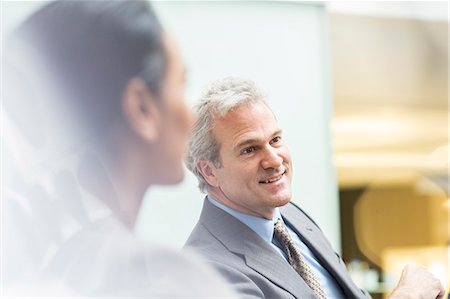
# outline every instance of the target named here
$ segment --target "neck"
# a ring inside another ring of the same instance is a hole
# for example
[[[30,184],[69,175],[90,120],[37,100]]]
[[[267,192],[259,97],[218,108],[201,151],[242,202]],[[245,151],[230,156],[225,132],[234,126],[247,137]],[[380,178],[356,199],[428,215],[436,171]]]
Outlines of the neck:
[[[148,187],[142,178],[143,176],[136,172],[135,164],[140,162],[134,160],[134,155],[127,153],[125,148],[118,148],[116,151],[106,150],[97,146],[90,149],[81,159],[79,170],[80,180],[81,184],[110,208],[115,216],[123,222],[129,229],[133,229],[136,221],[142,200]]]
[[[241,204],[227,196],[225,194],[221,189],[215,188],[210,188],[207,194],[220,203],[230,208],[242,213],[249,215],[267,219],[267,220],[271,220],[273,217],[275,212],[275,208],[265,209],[257,209],[245,206]]]
[[[137,218],[144,195],[149,186],[145,180],[141,179],[146,177],[137,173],[134,165],[140,162],[131,157],[134,157],[126,154],[127,159],[120,160],[120,164],[118,160],[110,161],[109,165],[110,165],[111,180],[117,196],[117,205],[115,210],[115,214],[129,229],[133,229]]]

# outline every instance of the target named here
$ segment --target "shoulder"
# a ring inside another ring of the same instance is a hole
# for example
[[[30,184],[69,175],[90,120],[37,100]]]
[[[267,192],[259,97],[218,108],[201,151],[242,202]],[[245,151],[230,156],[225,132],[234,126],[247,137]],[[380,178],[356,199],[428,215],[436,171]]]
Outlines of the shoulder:
[[[249,273],[245,273],[234,267],[223,263],[218,261],[210,261],[210,263],[234,289],[242,298],[256,299],[257,298],[264,298],[266,297],[263,291],[258,285],[251,277]]]
[[[302,209],[296,204],[294,202],[290,201],[286,206],[284,206],[285,209],[291,211],[289,212],[297,213],[301,216],[305,218],[320,230],[321,230],[319,226],[313,219],[310,215],[309,215]]]
[[[191,233],[184,246],[182,251],[190,251],[198,253],[203,259],[212,260],[220,260],[225,261],[229,259],[228,255],[233,255],[228,249],[226,245],[225,246],[225,241],[220,239],[220,236],[215,235],[208,229],[207,224],[202,223],[198,222]]]

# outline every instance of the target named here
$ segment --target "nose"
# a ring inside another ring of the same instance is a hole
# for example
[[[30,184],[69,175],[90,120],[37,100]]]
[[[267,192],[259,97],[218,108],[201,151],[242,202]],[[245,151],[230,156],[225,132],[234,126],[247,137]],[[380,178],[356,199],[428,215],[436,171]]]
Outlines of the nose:
[[[261,165],[263,169],[277,169],[281,166],[283,162],[283,159],[279,154],[276,148],[270,148],[264,151],[264,156],[261,162]]]

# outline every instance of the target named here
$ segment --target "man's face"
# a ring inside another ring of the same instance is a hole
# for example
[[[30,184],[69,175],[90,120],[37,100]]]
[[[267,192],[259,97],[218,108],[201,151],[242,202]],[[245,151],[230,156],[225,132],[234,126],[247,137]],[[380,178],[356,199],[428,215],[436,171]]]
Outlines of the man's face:
[[[210,193],[213,197],[232,208],[245,213],[266,218],[272,218],[274,208],[285,205],[291,199],[291,179],[292,171],[290,154],[282,138],[282,133],[272,112],[264,103],[243,105],[230,112],[216,123],[213,133],[220,146],[220,157],[221,167],[214,168],[218,186],[211,187]]]
[[[186,149],[188,134],[193,120],[192,113],[185,100],[185,94],[184,90],[185,80],[185,68],[179,52],[172,38],[166,35],[164,41],[166,52],[167,62],[166,75],[164,81],[164,85],[161,96],[161,124],[159,135],[159,139],[155,162],[152,166],[152,171],[157,173],[156,183],[167,184],[179,183],[184,177],[183,156]]]

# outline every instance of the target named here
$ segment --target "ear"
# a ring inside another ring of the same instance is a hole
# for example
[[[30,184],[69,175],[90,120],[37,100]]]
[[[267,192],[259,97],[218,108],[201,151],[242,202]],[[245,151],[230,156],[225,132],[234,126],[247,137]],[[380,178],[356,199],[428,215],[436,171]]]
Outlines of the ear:
[[[217,176],[217,169],[213,164],[212,162],[205,160],[202,160],[198,161],[196,166],[197,170],[201,173],[203,177],[208,183],[210,185],[214,187],[219,187],[219,180]]]
[[[147,85],[141,78],[135,77],[128,82],[123,94],[121,103],[122,105],[122,110],[124,118],[130,129],[144,140],[151,142],[155,142],[159,137],[159,129],[161,118],[161,112],[158,106],[157,100],[153,94],[152,94]]]

